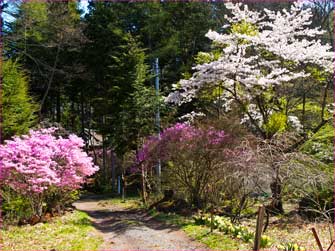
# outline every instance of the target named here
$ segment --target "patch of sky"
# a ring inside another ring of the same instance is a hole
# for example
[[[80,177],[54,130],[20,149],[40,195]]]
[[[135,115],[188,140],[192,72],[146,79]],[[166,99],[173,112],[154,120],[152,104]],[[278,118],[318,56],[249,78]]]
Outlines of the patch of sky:
[[[80,0],[79,5],[79,9],[82,10],[82,14],[81,15],[83,16],[88,13],[88,4],[89,6],[88,0]]]
[[[16,5],[15,1],[10,1],[8,0],[3,2],[4,8],[1,14],[2,18],[4,22],[5,23],[9,23],[14,21],[15,20],[15,16],[17,9],[17,3]]]
[[[1,13],[4,23],[10,23],[16,20],[15,15],[17,11],[18,6],[18,2],[16,1],[7,0],[2,3],[6,6],[5,7],[2,13]],[[79,8],[82,12],[81,16],[83,17],[84,15],[88,13],[88,7],[89,3],[88,0],[79,0],[81,1],[77,4]]]

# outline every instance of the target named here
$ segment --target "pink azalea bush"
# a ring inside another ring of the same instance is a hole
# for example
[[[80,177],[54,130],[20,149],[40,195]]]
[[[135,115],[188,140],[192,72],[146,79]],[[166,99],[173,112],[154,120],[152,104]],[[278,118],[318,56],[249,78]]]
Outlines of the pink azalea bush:
[[[86,154],[82,149],[84,143],[82,139],[72,134],[67,138],[57,137],[52,134],[58,129],[54,128],[48,128],[50,129],[31,130],[28,135],[14,137],[12,140],[7,140],[4,145],[0,145],[0,182],[1,186],[7,186],[17,193],[35,198],[39,197],[39,205],[43,199],[43,195],[47,194],[49,190],[70,191],[79,188],[85,181],[85,177],[92,175],[99,169],[93,163],[93,159]]]
[[[175,150],[179,152],[194,152],[201,146],[206,152],[213,152],[214,149],[219,149],[231,141],[231,137],[227,135],[221,130],[217,130],[212,127],[206,128],[198,128],[187,123],[176,123],[176,124],[162,131],[159,137],[157,136],[149,136],[139,151],[138,151],[136,160],[137,166],[144,165],[148,167],[159,159],[169,161],[175,154]]]
[[[154,172],[158,162],[160,159],[162,171],[162,186],[165,189],[172,189],[179,196],[198,208],[204,208],[210,204],[219,204],[226,200],[231,202],[230,198],[236,198],[231,206],[239,210],[244,208],[246,197],[250,192],[255,191],[255,185],[258,181],[259,173],[257,172],[256,155],[252,146],[252,138],[239,138],[231,134],[227,134],[223,131],[210,126],[204,127],[199,127],[185,123],[178,123],[164,130],[159,136],[151,136],[146,140],[137,154],[136,162],[137,170],[141,172],[144,177],[142,180],[150,182],[150,174]],[[148,188],[153,186],[149,183]]]
[[[157,137],[152,136],[148,138],[138,152],[136,162],[138,168],[141,168],[142,174],[153,169],[157,164],[159,159],[162,164],[162,172],[166,173],[163,176],[167,179],[166,183],[168,187],[175,190],[177,188],[185,194],[190,203],[198,205],[205,199],[206,186],[211,182],[221,169],[221,163],[229,159],[229,148],[234,139],[230,136],[225,134],[223,130],[218,130],[212,127],[202,128],[190,125],[186,123],[178,123],[168,128],[167,128]]]

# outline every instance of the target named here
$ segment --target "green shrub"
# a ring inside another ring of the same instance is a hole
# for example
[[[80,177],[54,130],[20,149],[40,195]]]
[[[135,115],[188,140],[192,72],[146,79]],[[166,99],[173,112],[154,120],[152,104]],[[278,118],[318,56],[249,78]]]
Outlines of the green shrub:
[[[333,125],[332,123],[328,123],[322,127],[315,135],[305,143],[302,146],[300,150],[303,152],[308,154],[316,158],[325,163],[330,164],[331,164],[331,166],[330,170],[334,170],[333,169],[334,149],[333,148],[334,130]]]
[[[299,202],[299,210],[300,214],[305,215],[310,219],[313,219],[319,217],[325,217],[334,220],[334,192],[332,187],[331,186],[323,187],[320,186],[317,190],[310,193],[303,197]]]
[[[21,195],[17,193],[7,186],[3,186],[0,191],[1,195],[3,199],[2,204],[3,217],[6,224],[10,224],[13,225],[17,224],[21,221],[26,220],[33,216],[32,203],[27,196]],[[68,191],[64,190],[55,187],[43,195],[43,212],[55,212],[61,213],[66,207],[71,206],[72,203],[79,198],[79,194],[80,194],[78,190],[72,190]]]
[[[272,239],[269,237],[265,235],[262,235],[261,238],[260,246],[261,248],[265,248],[271,246],[272,242]]]
[[[29,200],[24,196],[18,194],[11,190],[10,188],[6,187],[2,187],[1,191],[1,195],[3,199],[2,203],[3,219],[5,223],[15,224],[24,219],[29,218],[32,214],[31,206]]]
[[[266,133],[268,136],[272,136],[276,133],[285,131],[287,126],[287,117],[285,114],[281,113],[273,113],[270,117],[267,123],[264,124],[263,127],[266,132]]]
[[[254,233],[250,231],[246,230],[245,231],[241,231],[239,235],[236,237],[239,238],[243,241],[246,242],[252,242],[254,237]]]
[[[45,204],[45,211],[51,212],[56,209],[56,211],[60,211],[71,205],[75,200],[79,199],[80,192],[77,190],[68,190],[62,189],[55,187],[51,188],[50,188],[47,194],[45,194],[45,200],[44,198]]]
[[[194,216],[193,219],[196,225],[205,225],[205,217],[201,216]]]
[[[245,242],[249,242],[253,241],[254,233],[250,231],[245,227],[240,225],[235,225],[227,218],[226,217],[214,216],[213,221],[213,225],[214,229],[218,229],[219,231],[225,233],[223,234],[231,235],[232,237],[240,239]],[[198,215],[200,216],[195,216],[194,219],[195,223],[199,225],[205,225],[209,227],[210,227],[211,223],[211,219],[210,215]]]
[[[283,243],[285,244],[278,245],[277,248],[278,250],[289,251],[305,251],[305,248],[299,246],[298,244],[294,243]]]

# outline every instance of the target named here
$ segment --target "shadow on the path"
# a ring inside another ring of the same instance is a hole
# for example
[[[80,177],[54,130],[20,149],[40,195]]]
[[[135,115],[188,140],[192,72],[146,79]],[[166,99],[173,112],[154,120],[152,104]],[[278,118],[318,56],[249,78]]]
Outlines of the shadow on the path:
[[[154,219],[144,210],[138,209],[126,209],[126,208],[122,210],[118,209],[115,210],[107,208],[105,209],[83,209],[86,207],[82,207],[78,210],[85,212],[93,219],[92,224],[96,229],[104,233],[109,233],[113,234],[117,236],[126,232],[133,229],[138,229],[145,232],[146,228],[157,230],[167,230],[168,232],[172,232],[180,230],[177,226],[170,224],[164,223]],[[86,196],[76,203],[79,204],[85,204],[85,202],[97,202],[101,199],[106,199],[106,196],[93,195],[89,196]]]

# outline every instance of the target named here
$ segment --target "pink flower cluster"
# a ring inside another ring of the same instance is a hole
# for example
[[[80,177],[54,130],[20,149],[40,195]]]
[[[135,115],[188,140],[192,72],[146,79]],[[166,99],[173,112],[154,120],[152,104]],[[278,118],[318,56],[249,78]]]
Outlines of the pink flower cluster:
[[[218,145],[222,143],[227,139],[227,135],[221,130],[217,130],[212,127],[206,128],[207,129],[202,128],[198,128],[191,125],[187,123],[178,123],[173,126],[166,129],[162,132],[160,136],[162,141],[188,142],[192,144],[191,145],[196,143],[196,139],[198,139],[206,142],[208,146]]]
[[[23,194],[32,193],[42,193],[51,186],[64,187],[71,189],[76,189],[85,181],[85,177],[94,174],[99,168],[93,164],[92,158],[87,155],[82,149],[84,143],[82,139],[72,134],[68,138],[56,137],[52,134],[58,129],[54,128],[49,129],[31,130],[27,136],[15,137],[11,140],[6,141],[5,144],[0,146],[0,184],[9,186],[16,191]]]
[[[169,158],[171,153],[171,147],[180,152],[185,151],[190,151],[195,150],[198,146],[205,147],[210,149],[215,148],[219,148],[223,144],[227,143],[229,137],[221,130],[217,130],[211,127],[206,129],[202,128],[198,128],[193,126],[186,123],[178,123],[173,126],[168,128],[167,128],[160,134],[160,138],[156,136],[150,136],[145,142],[142,147],[138,152],[136,162],[137,166],[145,162],[149,162],[154,161],[159,158],[159,159],[164,160]]]

